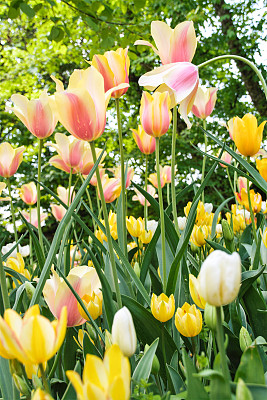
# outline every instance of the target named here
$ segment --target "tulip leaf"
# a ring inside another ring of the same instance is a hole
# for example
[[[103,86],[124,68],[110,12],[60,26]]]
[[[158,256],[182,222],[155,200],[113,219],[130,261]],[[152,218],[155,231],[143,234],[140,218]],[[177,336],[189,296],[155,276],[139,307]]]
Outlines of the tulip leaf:
[[[252,270],[243,272],[242,273],[241,287],[239,293],[239,298],[242,298],[245,294],[246,292],[253,283],[263,272],[265,268],[265,265],[263,265],[263,266],[256,270]]]
[[[205,239],[206,242],[215,250],[220,250],[228,254],[232,254],[228,249],[216,242]]]
[[[83,351],[84,359],[85,359],[87,354],[91,354],[96,356],[102,358],[102,356],[101,354],[94,344],[91,340],[87,332],[87,331],[84,332],[83,341]]]
[[[25,276],[10,268],[6,267],[4,267],[5,272],[13,277],[19,281],[23,283],[27,281],[29,281]]]
[[[176,394],[180,392],[185,390],[185,386],[183,381],[180,375],[171,365],[167,365],[168,370],[174,389]]]
[[[267,312],[262,313],[261,310],[267,310],[266,303],[264,299],[254,287],[252,284],[247,290],[245,294],[242,298],[244,305],[245,310],[247,313],[249,320],[249,322],[255,336],[255,337],[259,336],[263,336],[267,341],[267,332],[266,328],[267,324]]]
[[[235,376],[235,381],[236,383],[240,377],[245,383],[256,384],[265,384],[264,371],[261,359],[258,350],[256,346],[251,346],[246,349],[241,358],[241,360]]]
[[[103,155],[104,151],[103,149],[97,161],[88,175],[84,182],[81,186],[73,201],[69,207],[66,213],[58,226],[56,231],[44,265],[35,291],[32,298],[30,305],[31,306],[39,302],[45,283],[49,275],[52,264],[58,250],[62,238],[66,228],[75,210],[79,203],[81,198],[85,191]]]
[[[246,387],[248,388],[252,395],[254,400],[266,400],[267,396],[267,386],[265,385],[250,384],[246,383]],[[237,384],[233,382],[232,382],[231,383],[231,388],[235,390],[236,392]]]
[[[137,382],[138,382],[142,379],[147,380],[149,377],[151,372],[153,360],[154,357],[159,343],[159,338],[156,338],[147,351],[143,356],[137,365],[132,376],[132,379]]]
[[[214,214],[211,230],[211,237],[214,238],[216,231],[217,219],[218,221],[219,214],[227,203],[235,198],[233,196],[228,198],[224,201],[223,201],[217,209]]]
[[[10,400],[11,398],[11,392],[12,394],[12,399],[12,400],[16,400],[20,399],[20,396],[18,391],[16,390],[12,393],[13,384],[13,382],[9,367],[9,362],[7,359],[3,358],[0,355],[0,382],[1,396],[3,400]]]
[[[76,399],[76,392],[71,382],[69,382],[66,390],[61,400],[71,400]],[[80,375],[81,375],[81,365],[79,359],[76,363],[74,370],[76,372]]]
[[[183,361],[185,368],[186,372],[187,386],[187,395],[186,399],[191,400],[195,398],[199,400],[207,400],[210,398],[209,397],[202,384],[200,380],[195,376],[196,372],[195,366],[194,366],[192,361],[189,358],[188,354],[187,354],[185,349],[183,347],[182,351]]]

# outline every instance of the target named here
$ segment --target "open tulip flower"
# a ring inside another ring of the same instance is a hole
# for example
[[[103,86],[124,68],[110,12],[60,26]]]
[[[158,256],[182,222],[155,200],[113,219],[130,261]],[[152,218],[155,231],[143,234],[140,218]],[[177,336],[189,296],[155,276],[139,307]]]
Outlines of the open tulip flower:
[[[250,156],[254,156],[259,150],[261,145],[263,135],[263,131],[266,121],[263,122],[258,126],[256,117],[251,114],[246,114],[242,119],[238,117],[234,117],[233,122],[233,139],[236,145],[239,152],[246,157]]]
[[[59,320],[56,320],[51,323],[48,319],[40,315],[39,305],[35,305],[27,310],[23,318],[15,311],[11,309],[7,309],[4,314],[4,318],[0,317],[0,355],[5,358],[10,359],[16,358],[22,363],[42,364],[54,356],[61,346],[65,337],[67,322],[67,310],[64,306],[59,316]]]
[[[129,84],[129,72],[130,60],[128,56],[128,49],[119,48],[115,51],[108,51],[103,54],[105,55],[94,55],[91,64],[94,67],[100,72],[104,79],[104,83],[105,93],[109,90],[122,83]],[[129,85],[119,90],[116,90],[111,93],[111,97],[115,98],[119,98],[127,92]]]
[[[131,129],[133,134],[134,139],[141,152],[147,155],[151,154],[155,151],[156,143],[155,138],[152,136],[147,134],[143,128],[142,125],[138,125],[138,130],[134,129]]]
[[[25,151],[25,147],[24,146],[14,149],[13,148],[8,142],[5,142],[0,144],[0,176],[5,177],[3,178],[8,178],[14,175],[17,171],[17,170],[21,163],[23,158],[23,152]]]
[[[46,281],[43,291],[44,298],[54,316],[58,317],[60,314],[63,307],[66,306],[68,311],[68,316],[67,327],[78,326],[84,323],[86,319],[82,317],[79,311],[77,300],[63,279],[59,277],[57,273],[54,270],[52,277]],[[67,277],[67,279],[77,293],[82,298],[86,295],[92,296],[93,291],[98,296],[100,292],[101,286],[96,270],[92,267],[84,266],[80,266],[72,269]]]
[[[70,203],[72,202],[75,196],[75,192],[73,191],[74,187],[73,186],[71,187],[70,196],[69,195],[69,189],[67,189],[61,186],[60,185],[57,189],[57,192],[60,199],[67,205],[68,205],[68,199]],[[61,221],[66,213],[66,208],[61,205],[51,204],[52,213],[55,218],[57,221]]]
[[[52,76],[52,78],[56,83],[56,92],[52,101],[55,103],[60,122],[67,130],[71,134],[78,139],[89,141],[93,141],[102,135],[106,124],[106,109],[112,92],[116,89],[122,89],[129,86],[126,84],[121,84],[105,92],[104,85],[104,78],[94,67],[90,67],[85,70],[76,70],[71,74],[67,90],[64,90],[63,83],[59,80]]]
[[[37,228],[38,228],[38,221],[37,212],[37,208],[33,208],[29,213],[23,210],[22,213],[22,214],[27,221]],[[41,221],[43,224],[45,220],[48,216],[48,214],[46,213],[41,213]]]
[[[3,190],[6,188],[6,183],[2,182],[0,182],[0,201],[10,201],[10,197],[1,197],[2,191]]]
[[[167,182],[167,176],[164,170],[164,167],[163,169],[161,165],[160,167],[160,174],[161,188],[163,188]],[[158,189],[157,173],[153,173],[149,175],[148,180],[152,183],[154,187]]]
[[[203,87],[199,86],[196,95],[192,109],[192,113],[197,117],[201,119],[206,119],[212,112],[215,106],[216,101],[217,97],[217,88],[209,88],[207,89]]]
[[[24,276],[29,280],[30,280],[30,272],[25,267],[24,259],[20,253],[18,253],[17,252],[16,257],[9,257],[6,262],[6,267],[7,267],[15,271]]]
[[[145,205],[146,198],[137,190],[139,189],[134,188],[133,190],[135,191],[136,195],[135,194],[132,198],[133,201],[139,201],[141,205]],[[151,185],[147,185],[147,193],[149,193],[153,198],[157,198],[159,196],[156,193],[156,189]],[[147,200],[147,206],[150,206],[150,204]]]
[[[30,132],[39,139],[44,139],[48,137],[53,133],[58,120],[56,114],[51,106],[49,102],[49,97],[46,90],[44,90],[38,99],[28,100],[25,96],[18,94],[11,95],[11,99],[15,105],[13,108],[7,107],[7,110],[10,110],[14,112],[16,116],[20,119]]]
[[[87,310],[91,316],[93,320],[97,319],[98,317],[102,315],[102,302],[103,298],[102,297],[102,293],[100,292],[99,291],[97,295],[94,291],[91,295],[89,294],[85,294],[82,298],[82,300]],[[79,303],[78,304],[78,308],[81,315],[85,320],[88,320],[88,317]]]
[[[163,21],[152,21],[151,26],[151,34],[156,44],[157,48],[147,41],[141,40],[136,40],[135,45],[145,45],[151,47],[156,54],[160,57],[162,64],[168,64],[178,62],[191,62],[194,56],[197,45],[197,40],[194,27],[192,21],[185,21],[179,24],[173,29]]]
[[[19,187],[19,194],[21,199],[28,205],[34,205],[37,201],[37,190],[36,186],[34,182],[30,182],[30,183],[22,185],[20,189]]]
[[[129,232],[133,237],[139,237],[142,233],[144,229],[145,225],[144,224],[144,220],[140,217],[137,219],[136,219],[132,216],[126,218],[126,225]]]
[[[94,163],[90,146],[86,141],[84,144],[84,150],[78,167],[78,171],[84,176],[87,176],[90,172],[94,165]],[[102,177],[105,170],[102,168],[102,164],[107,153],[105,150],[98,166],[100,174],[100,177]],[[99,158],[101,153],[102,153],[102,149],[100,148],[95,148],[96,154],[96,155],[97,160]],[[91,182],[93,178],[92,178],[90,182],[92,184]],[[97,182],[95,185],[96,186]]]
[[[194,225],[193,231],[192,231],[190,240],[191,240],[192,243],[198,247],[204,246],[206,244],[206,240],[204,239],[208,239],[210,233],[209,228],[207,225],[202,225],[200,226]]]
[[[90,184],[93,186],[97,186],[97,183],[96,172],[95,172],[92,177],[90,181]],[[100,165],[99,168],[99,172],[101,180],[102,180],[103,176],[105,175],[105,171],[106,171],[104,167],[103,169]]]
[[[183,336],[188,337],[193,337],[199,334],[202,328],[202,315],[200,311],[196,308],[195,304],[191,305],[187,304],[189,303],[185,303],[182,307],[177,309],[175,316],[175,325],[177,329]]]
[[[101,180],[105,201],[106,203],[110,203],[117,199],[120,195],[122,187],[121,186],[121,180],[118,178],[109,178],[107,174],[104,174]],[[99,197],[100,199],[100,195],[99,193]]]
[[[100,400],[130,400],[130,378],[131,380],[130,364],[128,358],[124,356],[117,344],[113,344],[106,352],[103,360],[94,355],[87,354],[83,372],[83,381],[77,372],[73,371],[67,371],[67,376],[73,385],[78,396],[79,400],[97,399]]]
[[[165,322],[172,318],[175,310],[175,300],[173,294],[169,297],[167,296],[163,293],[157,297],[153,292],[151,300],[151,311],[154,317],[161,322]]]

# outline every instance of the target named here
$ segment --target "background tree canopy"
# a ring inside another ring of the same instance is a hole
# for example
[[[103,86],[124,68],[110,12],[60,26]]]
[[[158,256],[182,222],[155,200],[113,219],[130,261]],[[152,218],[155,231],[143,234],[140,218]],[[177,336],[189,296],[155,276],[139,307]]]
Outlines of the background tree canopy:
[[[266,12],[261,1],[207,0],[171,1],[155,0],[112,0],[108,2],[92,0],[74,0],[64,1],[15,0],[0,2],[1,51],[0,58],[1,65],[0,78],[1,85],[0,96],[1,100],[0,119],[0,142],[7,141],[16,146],[25,145],[28,149],[24,157],[24,161],[12,183],[18,187],[36,177],[36,169],[31,167],[37,160],[37,148],[35,139],[15,116],[5,111],[5,105],[13,93],[22,93],[30,98],[37,97],[44,88],[52,94],[56,86],[49,76],[52,74],[63,80],[65,87],[74,68],[86,68],[93,55],[121,47],[129,46],[130,68],[130,88],[122,100],[124,145],[129,163],[141,177],[144,172],[143,156],[135,145],[130,129],[138,126],[139,105],[142,89],[138,84],[139,76],[160,64],[158,57],[148,47],[132,45],[138,38],[151,41],[150,27],[152,20],[161,20],[167,22],[173,27],[186,19],[193,21],[199,40],[193,63],[197,65],[211,58],[225,54],[238,54],[256,63],[266,79],[266,73],[262,51],[266,33]],[[212,117],[208,119],[208,129],[231,144],[228,132],[221,124],[236,115],[241,117],[248,112],[254,113],[260,120],[267,117],[266,101],[255,73],[244,64],[224,60],[209,65],[200,70],[201,84],[218,87],[218,99]],[[189,182],[198,180],[202,162],[202,156],[191,144],[200,147],[204,141],[203,133],[199,127],[202,122],[191,115],[194,125],[189,131],[182,120],[178,120],[177,160],[179,185],[182,189]],[[115,108],[114,102],[110,100],[107,125],[104,135],[96,142],[98,147],[106,146],[108,155],[106,165],[111,168],[118,160],[117,153],[118,136],[114,122]],[[212,181],[212,188],[206,190],[205,200],[217,204],[231,195],[225,169],[217,167],[217,172]],[[58,185],[67,186],[68,175],[47,164],[51,154],[49,148],[44,148],[43,183],[55,191]],[[161,164],[170,164],[171,144],[171,134],[166,134],[161,141]],[[46,233],[53,232],[55,222],[52,216],[46,223]],[[134,213],[141,212],[141,206],[131,202],[132,190],[128,200]],[[149,172],[154,172],[154,157],[150,157]],[[49,209],[49,198],[44,194],[42,204]],[[218,150],[213,142],[209,142],[209,147],[215,155]],[[184,200],[179,214],[183,215],[183,208],[190,198]],[[56,131],[64,132],[64,128],[58,123]],[[16,206],[22,208],[22,202],[18,200]],[[92,190],[93,197],[96,191]]]

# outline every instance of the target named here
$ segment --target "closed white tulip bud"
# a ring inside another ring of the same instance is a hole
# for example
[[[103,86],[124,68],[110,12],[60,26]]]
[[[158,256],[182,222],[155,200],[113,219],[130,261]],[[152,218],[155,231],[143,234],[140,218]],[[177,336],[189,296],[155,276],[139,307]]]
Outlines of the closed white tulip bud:
[[[129,357],[135,353],[137,342],[136,334],[132,316],[128,308],[124,307],[117,311],[114,317],[112,328],[112,342],[118,344],[125,357],[126,356]]]
[[[186,221],[187,221],[186,217],[179,217],[177,218],[178,222],[178,227],[180,230],[184,230],[186,225]]]
[[[217,307],[231,303],[237,296],[240,288],[241,278],[241,260],[239,254],[235,252],[231,255],[219,250],[214,250],[206,259],[202,265],[198,278],[199,282],[199,291],[204,300],[210,304]]]

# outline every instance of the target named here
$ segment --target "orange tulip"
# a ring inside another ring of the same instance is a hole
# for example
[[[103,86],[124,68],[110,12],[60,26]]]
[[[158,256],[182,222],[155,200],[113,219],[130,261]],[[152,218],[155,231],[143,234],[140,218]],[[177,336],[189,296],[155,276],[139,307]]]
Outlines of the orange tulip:
[[[92,66],[96,68],[100,72],[104,79],[104,83],[105,93],[109,90],[122,83],[129,84],[129,71],[130,61],[128,55],[128,49],[119,48],[115,51],[108,51],[103,54],[105,55],[94,55],[92,61]],[[124,88],[119,90],[116,90],[111,93],[111,97],[115,98],[119,98],[127,92],[129,85]]]
[[[58,120],[56,115],[53,111],[53,109],[49,103],[49,97],[46,90],[44,90],[38,99],[28,100],[25,96],[18,94],[11,95],[11,99],[15,106],[12,108],[7,106],[7,110],[12,110],[15,114],[23,123],[33,135],[40,139],[44,139],[48,137],[53,133]]]
[[[140,117],[142,125],[146,133],[154,137],[160,137],[168,131],[172,116],[170,109],[170,98],[168,92],[162,92],[164,93],[155,92],[152,96],[147,92],[143,92],[141,102],[140,113]]]
[[[156,143],[155,138],[145,132],[142,126],[143,125],[138,125],[138,130],[132,129],[131,128],[133,135],[134,139],[141,152],[147,155],[152,154],[155,150]]]
[[[0,175],[5,178],[8,178],[12,176],[16,173],[18,168],[22,161],[25,148],[26,147],[22,146],[16,149],[12,149],[14,148],[7,142],[3,142],[5,143],[0,144]]]

